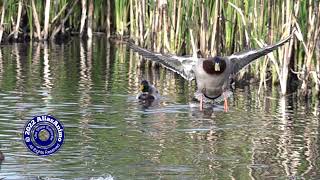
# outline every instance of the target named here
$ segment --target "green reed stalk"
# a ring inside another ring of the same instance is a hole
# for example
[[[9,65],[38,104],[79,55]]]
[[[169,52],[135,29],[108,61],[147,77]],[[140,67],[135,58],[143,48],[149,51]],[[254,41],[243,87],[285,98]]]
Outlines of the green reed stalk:
[[[124,35],[127,31],[127,22],[128,14],[129,0],[117,0],[115,3],[115,8],[116,22],[115,20],[116,26],[116,32],[120,35]]]
[[[4,25],[3,27],[5,16],[6,2],[5,0],[4,0],[2,4],[1,13],[0,28],[0,45],[1,43],[1,42],[4,30]]]

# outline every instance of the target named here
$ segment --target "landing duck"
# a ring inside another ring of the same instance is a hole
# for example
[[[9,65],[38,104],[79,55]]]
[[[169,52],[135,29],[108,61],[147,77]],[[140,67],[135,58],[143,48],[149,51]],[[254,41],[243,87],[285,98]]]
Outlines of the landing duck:
[[[230,86],[231,77],[233,77],[243,68],[249,64],[253,61],[261,57],[266,55],[286,43],[292,38],[292,34],[287,37],[273,45],[269,45],[259,49],[243,51],[228,56],[220,57],[222,56],[217,56],[206,58],[196,58],[192,56],[189,57],[185,56],[178,56],[174,55],[157,53],[140,47],[131,41],[126,42],[130,48],[138,53],[145,58],[146,58],[161,64],[166,68],[181,75],[185,79],[190,81],[195,79],[197,84],[197,93],[203,94],[198,98],[197,98],[200,102],[200,109],[202,112],[204,99],[213,100],[223,95],[224,97],[224,110],[228,112],[228,106],[227,97],[225,93]]]

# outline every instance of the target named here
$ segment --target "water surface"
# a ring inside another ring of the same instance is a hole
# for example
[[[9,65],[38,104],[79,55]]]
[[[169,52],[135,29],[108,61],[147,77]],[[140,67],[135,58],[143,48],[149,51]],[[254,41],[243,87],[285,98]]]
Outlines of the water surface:
[[[258,94],[258,89],[255,85],[239,87],[233,90],[233,96],[229,99],[230,111],[226,113],[222,110],[223,104],[219,103],[212,108],[200,113],[192,98],[194,90],[194,83],[188,83],[177,75],[159,67],[154,68],[150,63],[140,63],[142,59],[134,53],[128,50],[125,45],[112,43],[103,37],[94,37],[92,45],[81,42],[76,38],[65,44],[47,44],[39,43],[2,45],[0,49],[0,149],[6,157],[0,166],[0,178],[15,179],[59,178],[64,179],[113,179],[271,179],[320,179],[319,136],[319,101],[315,99],[302,100],[294,93],[284,97],[279,96],[277,87],[271,88]],[[53,156],[39,157],[34,155],[26,149],[22,141],[22,129],[26,121],[32,117],[40,114],[51,114],[62,121],[65,127],[65,142],[61,150]],[[135,101],[135,96],[138,91],[139,82],[143,77],[158,87],[162,97],[161,102],[156,106],[145,108]]]

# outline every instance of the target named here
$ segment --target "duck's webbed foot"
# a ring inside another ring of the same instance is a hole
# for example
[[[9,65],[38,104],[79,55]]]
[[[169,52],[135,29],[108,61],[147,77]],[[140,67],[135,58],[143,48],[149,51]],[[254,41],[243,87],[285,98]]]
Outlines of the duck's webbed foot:
[[[227,98],[228,98],[226,94],[224,93],[226,92],[223,92],[224,100],[224,111],[227,112],[228,112],[229,109],[228,104]]]

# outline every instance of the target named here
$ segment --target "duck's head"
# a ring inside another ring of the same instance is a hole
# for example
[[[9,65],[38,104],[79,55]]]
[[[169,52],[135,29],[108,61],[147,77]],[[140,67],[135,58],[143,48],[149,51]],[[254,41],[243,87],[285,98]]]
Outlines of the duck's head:
[[[202,65],[205,72],[211,75],[218,75],[223,73],[226,69],[226,61],[222,58],[218,56],[217,56],[204,60]]]
[[[148,81],[146,80],[142,80],[140,84],[140,91],[143,93],[148,93],[149,91],[150,85]]]

